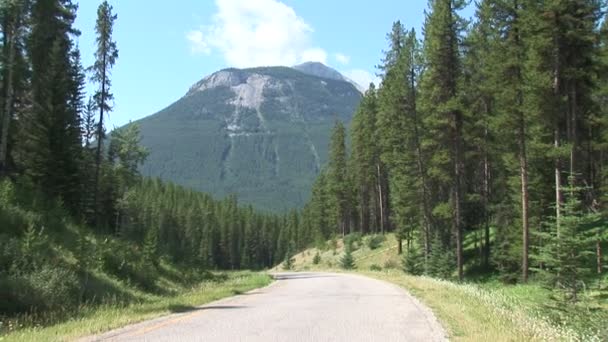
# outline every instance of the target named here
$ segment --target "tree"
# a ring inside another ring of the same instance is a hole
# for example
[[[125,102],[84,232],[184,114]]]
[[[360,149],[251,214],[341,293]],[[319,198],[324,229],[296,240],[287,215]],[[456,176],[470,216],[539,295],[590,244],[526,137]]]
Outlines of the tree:
[[[567,197],[563,205],[563,209],[558,226],[557,217],[553,218],[548,231],[539,234],[548,242],[540,249],[538,257],[545,267],[541,271],[550,285],[563,292],[567,301],[576,302],[580,291],[585,287],[584,280],[592,271],[587,265],[588,259],[595,254],[591,250],[595,236],[595,228],[605,224],[600,215],[583,209],[583,203],[577,198],[583,188],[566,188]]]
[[[74,54],[74,47],[71,39],[80,33],[72,28],[76,7],[68,0],[38,0],[33,4],[31,17],[32,27],[28,38],[28,53],[31,64],[31,94],[32,106],[25,111],[20,119],[19,150],[16,160],[25,175],[51,198],[61,198],[68,208],[74,213],[79,211],[81,203],[79,187],[81,183],[80,164],[81,155],[80,117],[74,100],[81,84],[75,72],[78,67]]]
[[[145,160],[148,154],[147,150],[140,145],[140,141],[139,128],[137,124],[131,124],[120,129],[117,129],[112,132],[111,141],[109,149],[109,170],[106,171],[106,175],[110,179],[104,183],[104,197],[109,197],[117,201],[115,209],[117,217],[115,222],[116,228],[118,232],[121,224],[120,217],[120,211],[125,209],[125,204],[131,196],[129,190],[139,181],[140,177],[138,168]],[[111,217],[107,211],[104,216]]]
[[[348,223],[349,197],[348,199],[349,188],[347,172],[347,158],[345,141],[346,137],[345,129],[342,122],[337,121],[333,129],[330,146],[330,151],[328,175],[328,183],[330,191],[333,210],[333,221],[337,226],[338,230],[344,237],[347,233]]]
[[[353,143],[352,152],[352,158],[354,166],[353,172],[358,189],[358,201],[360,230],[364,235],[370,231],[371,204],[375,196],[376,172],[376,166],[379,157],[375,139],[376,135],[376,114],[377,110],[376,95],[376,89],[372,82],[369,89],[365,94],[353,118],[351,126],[351,134]]]
[[[118,57],[118,51],[116,43],[112,39],[113,27],[118,15],[113,14],[113,7],[105,0],[98,8],[97,14],[98,16],[95,29],[97,34],[97,49],[95,53],[95,63],[88,69],[92,74],[91,80],[98,84],[99,88],[94,95],[95,107],[100,111],[97,132],[96,170],[95,171],[94,191],[95,215],[97,221],[98,209],[99,180],[101,168],[104,125],[104,115],[112,109],[111,103],[113,99],[113,95],[110,91],[111,84],[110,73]]]
[[[340,264],[341,268],[348,270],[355,269],[356,267],[355,261],[352,255],[352,248],[348,245],[346,245],[344,254],[340,260]]]
[[[465,1],[455,0],[435,0],[429,2],[430,11],[427,15],[424,27],[425,36],[424,51],[426,66],[421,82],[421,91],[420,106],[425,115],[424,124],[427,129],[427,135],[423,144],[432,150],[432,157],[429,162],[429,175],[438,188],[439,196],[432,213],[449,222],[455,242],[458,276],[461,280],[463,276],[463,223],[462,208],[464,197],[461,183],[464,178],[463,141],[463,125],[464,115],[460,95],[461,64],[460,47],[460,33],[464,24],[457,11],[463,8]]]
[[[293,257],[295,253],[294,251],[295,247],[293,242],[294,241],[290,242],[286,252],[285,254],[285,258],[283,264],[283,268],[286,270],[290,270],[293,268],[294,264],[295,261]]]
[[[7,173],[9,135],[12,122],[14,119],[14,110],[16,93],[15,88],[19,83],[16,77],[24,78],[23,73],[18,62],[23,59],[25,40],[25,30],[26,22],[29,12],[29,1],[23,0],[4,1],[0,6],[0,23],[3,34],[2,69],[3,86],[4,92],[2,96],[4,103],[2,114],[0,137],[0,176]]]

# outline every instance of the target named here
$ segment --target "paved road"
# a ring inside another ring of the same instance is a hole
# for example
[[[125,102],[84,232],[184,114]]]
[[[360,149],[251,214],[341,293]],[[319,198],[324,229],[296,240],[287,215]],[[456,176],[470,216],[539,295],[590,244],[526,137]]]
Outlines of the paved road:
[[[432,341],[445,341],[444,332],[430,311],[406,292],[394,285],[361,276],[324,273],[281,273],[275,275],[277,281],[268,287],[207,305],[191,311],[138,324],[88,339],[94,341],[288,341]]]

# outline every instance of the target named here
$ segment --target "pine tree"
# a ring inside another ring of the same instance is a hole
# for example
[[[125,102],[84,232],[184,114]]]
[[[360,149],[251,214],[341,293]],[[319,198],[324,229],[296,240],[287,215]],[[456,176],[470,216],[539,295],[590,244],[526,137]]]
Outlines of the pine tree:
[[[32,70],[31,82],[33,106],[24,113],[21,122],[19,152],[17,161],[26,176],[49,196],[61,198],[68,208],[74,213],[78,213],[81,203],[79,187],[81,183],[80,167],[81,153],[80,117],[75,108],[74,101],[76,90],[80,85],[79,78],[73,71],[78,68],[74,63],[72,37],[79,34],[72,26],[75,16],[76,7],[69,1],[40,0],[34,3],[32,11],[32,24],[28,44],[28,52]]]
[[[345,129],[342,122],[337,121],[334,127],[331,138],[329,164],[328,179],[328,184],[332,198],[331,203],[333,208],[332,219],[332,223],[336,224],[337,231],[344,236],[348,233],[348,219],[350,200],[348,197],[349,191],[347,168],[347,158],[345,141],[346,137]]]
[[[428,170],[431,181],[436,184],[438,196],[433,211],[447,225],[451,226],[455,244],[458,276],[461,280],[463,276],[463,202],[464,198],[462,182],[465,178],[464,171],[463,113],[459,83],[461,79],[460,34],[463,26],[463,21],[456,12],[464,7],[464,1],[444,0],[429,1],[430,11],[427,16],[424,28],[425,35],[424,52],[426,67],[421,82],[421,91],[420,106],[425,115],[424,124],[427,129],[423,144],[433,151]]]
[[[376,135],[376,114],[377,110],[376,97],[376,90],[373,82],[364,96],[353,118],[351,126],[351,134],[353,143],[352,150],[352,158],[355,180],[358,190],[358,200],[360,231],[364,234],[370,232],[371,216],[372,212],[371,207],[375,193],[374,189],[377,182],[376,175],[376,166],[379,157],[375,139]]]
[[[110,72],[118,57],[118,51],[116,43],[112,39],[113,27],[118,15],[113,14],[113,9],[106,0],[100,4],[97,12],[98,16],[95,29],[97,34],[97,49],[95,53],[96,62],[88,69],[92,74],[91,80],[99,85],[99,89],[94,93],[95,106],[99,111],[99,116],[96,140],[97,140],[96,163],[94,190],[93,188],[96,213],[96,221],[98,218],[99,184],[102,160],[102,146],[104,138],[104,117],[112,108],[111,103],[114,97],[110,91],[111,83]]]
[[[19,88],[19,83],[23,82],[24,76],[23,68],[19,62],[23,60],[26,30],[26,23],[28,19],[30,8],[29,1],[23,0],[4,1],[0,6],[0,29],[3,34],[2,67],[1,71],[3,83],[3,88],[2,99],[4,104],[2,107],[0,127],[0,175],[7,175],[9,152],[9,135],[11,131],[12,122],[15,115],[14,111],[17,94],[16,88]]]

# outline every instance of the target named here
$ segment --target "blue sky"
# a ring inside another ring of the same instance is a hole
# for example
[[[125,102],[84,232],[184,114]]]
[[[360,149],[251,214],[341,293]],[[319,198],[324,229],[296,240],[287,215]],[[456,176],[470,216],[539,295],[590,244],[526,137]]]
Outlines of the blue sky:
[[[114,34],[119,50],[119,57],[112,76],[115,107],[109,118],[109,129],[157,112],[183,96],[190,86],[205,76],[225,67],[248,67],[264,65],[291,65],[310,60],[321,61],[364,85],[375,78],[375,67],[379,62],[386,47],[386,35],[395,20],[400,20],[407,27],[413,27],[421,32],[427,0],[377,0],[373,1],[321,0],[175,0],[171,1],[109,0],[118,16]],[[76,25],[82,32],[79,42],[85,67],[93,63],[96,9],[101,1],[85,0],[80,2]]]

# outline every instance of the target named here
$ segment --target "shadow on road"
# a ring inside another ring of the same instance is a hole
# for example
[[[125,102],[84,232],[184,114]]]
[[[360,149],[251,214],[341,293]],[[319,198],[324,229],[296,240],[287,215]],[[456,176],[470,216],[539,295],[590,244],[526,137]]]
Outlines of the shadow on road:
[[[273,274],[274,279],[279,280],[293,280],[304,279],[325,278],[332,278],[336,276],[330,274],[308,273],[281,273],[279,274]]]
[[[198,311],[209,310],[225,310],[240,309],[247,308],[246,306],[236,305],[224,305],[212,306],[198,307],[178,305],[174,305],[167,308],[173,313],[181,313]]]

